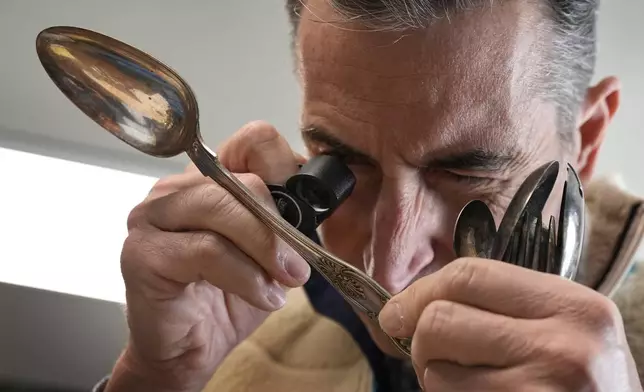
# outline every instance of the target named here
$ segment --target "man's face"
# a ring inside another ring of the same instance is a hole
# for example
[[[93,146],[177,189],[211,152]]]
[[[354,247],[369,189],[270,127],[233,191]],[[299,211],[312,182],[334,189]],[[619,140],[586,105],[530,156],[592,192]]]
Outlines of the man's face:
[[[336,153],[344,157],[357,177],[355,192],[322,228],[323,242],[330,251],[368,273],[390,292],[398,293],[419,277],[437,270],[454,259],[453,230],[458,211],[471,199],[480,199],[487,203],[498,222],[517,188],[529,173],[548,160],[568,158],[557,136],[554,105],[540,100],[529,87],[535,81],[532,69],[539,58],[536,12],[523,2],[503,2],[488,10],[453,16],[423,31],[391,32],[368,31],[355,24],[343,22],[323,0],[308,1],[302,14],[297,43],[298,67],[304,94],[302,121],[304,139],[311,154]]]

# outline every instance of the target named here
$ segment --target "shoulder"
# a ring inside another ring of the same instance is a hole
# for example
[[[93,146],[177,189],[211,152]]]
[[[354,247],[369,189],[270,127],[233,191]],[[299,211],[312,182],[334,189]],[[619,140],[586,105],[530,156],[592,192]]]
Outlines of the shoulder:
[[[343,391],[369,391],[372,384],[372,375],[368,363],[348,332],[336,323],[314,311],[303,289],[293,289],[288,294],[287,306],[274,313],[247,339],[228,355],[204,391],[252,391],[259,390],[268,391],[304,390],[311,392],[332,390]]]
[[[637,367],[640,379],[644,381],[644,260],[638,260],[620,287],[615,292],[612,298],[619,309],[622,317],[627,342]]]
[[[629,347],[637,365],[640,378],[644,380],[644,203],[643,199],[629,192],[618,178],[603,177],[590,183],[586,188],[586,200],[589,229],[588,245],[585,250],[583,273],[579,282],[587,285],[608,296],[614,301],[620,310]]]

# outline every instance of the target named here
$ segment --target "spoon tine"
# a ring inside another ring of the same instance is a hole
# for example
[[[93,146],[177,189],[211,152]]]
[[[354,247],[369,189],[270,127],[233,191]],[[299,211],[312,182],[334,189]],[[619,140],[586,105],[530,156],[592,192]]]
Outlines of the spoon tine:
[[[518,266],[524,267],[526,265],[526,261],[530,244],[530,217],[527,210],[522,218],[522,223],[520,229],[520,240],[518,249],[517,253],[517,257],[514,264]]]
[[[539,246],[540,236],[537,238],[539,231],[540,217],[534,216],[525,211],[521,219],[520,224],[515,231],[511,241],[513,252],[508,262],[522,267],[532,269],[536,259],[538,265]]]
[[[511,264],[516,264],[517,262],[519,252],[520,248],[521,238],[521,230],[520,230],[523,226],[523,222],[524,216],[520,217],[514,232],[511,236],[507,251],[507,255],[505,261]]]
[[[526,245],[525,258],[523,261],[522,266],[530,269],[534,269],[533,265],[535,261],[538,257],[538,251],[537,254],[537,258],[535,258],[535,249],[538,249],[537,234],[539,232],[538,227],[538,216],[530,216],[528,222],[528,229],[526,241]]]
[[[529,211],[536,216],[542,211],[558,177],[559,165],[559,161],[552,161],[543,165],[529,175],[519,188],[509,205],[503,218],[497,230],[497,236],[492,247],[491,258],[499,260],[505,254],[515,230],[520,224],[521,214],[525,211]]]
[[[551,216],[549,222],[547,233],[546,242],[546,258],[545,256],[546,264],[546,273],[555,273],[557,267],[556,264],[556,235],[555,220],[554,216]]]
[[[543,231],[542,220],[540,215],[538,215],[535,220],[534,225],[534,239],[532,257],[530,268],[537,271],[543,271],[542,266],[542,260],[544,260],[545,252],[543,252]]]

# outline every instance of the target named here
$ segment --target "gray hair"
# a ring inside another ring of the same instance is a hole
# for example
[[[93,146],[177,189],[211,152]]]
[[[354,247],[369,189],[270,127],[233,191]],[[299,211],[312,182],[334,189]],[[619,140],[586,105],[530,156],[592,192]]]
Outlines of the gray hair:
[[[544,4],[545,15],[549,18],[552,40],[549,51],[544,54],[543,63],[540,68],[540,92],[555,103],[558,113],[559,130],[563,138],[569,142],[580,108],[593,75],[596,59],[596,28],[599,0],[539,0]],[[390,30],[401,30],[427,27],[433,21],[447,16],[448,12],[468,9],[485,4],[484,0],[329,0],[331,5],[346,19],[361,23],[368,27]],[[287,8],[295,33],[299,22],[299,16],[306,0],[287,0]]]

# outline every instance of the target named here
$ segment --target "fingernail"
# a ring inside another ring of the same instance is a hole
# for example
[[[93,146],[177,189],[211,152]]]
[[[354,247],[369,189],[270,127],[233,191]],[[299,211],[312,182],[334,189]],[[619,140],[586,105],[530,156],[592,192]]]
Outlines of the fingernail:
[[[403,325],[403,321],[402,312],[400,305],[396,302],[389,302],[382,310],[379,315],[379,322],[382,329],[389,334],[393,334],[398,331],[402,329]]]
[[[278,250],[277,256],[280,262],[284,267],[285,271],[296,281],[303,284],[308,280],[311,272],[309,264],[291,249],[285,249],[287,245],[283,245],[282,249]]]
[[[269,285],[268,290],[267,299],[269,302],[276,310],[281,308],[285,305],[286,301],[286,294],[284,290],[280,288],[275,285]]]
[[[309,279],[310,273],[310,266],[304,260],[297,258],[299,259],[291,259],[287,260],[286,265],[286,270],[288,274],[294,278],[297,282],[305,283]]]
[[[420,389],[422,390],[420,391],[424,391],[423,381],[422,381],[420,376],[418,374],[417,376],[418,384]]]

